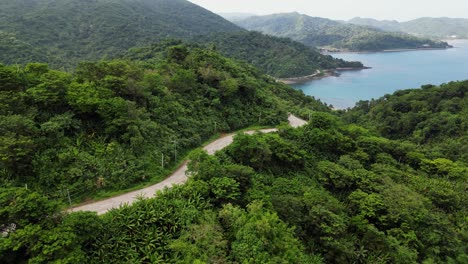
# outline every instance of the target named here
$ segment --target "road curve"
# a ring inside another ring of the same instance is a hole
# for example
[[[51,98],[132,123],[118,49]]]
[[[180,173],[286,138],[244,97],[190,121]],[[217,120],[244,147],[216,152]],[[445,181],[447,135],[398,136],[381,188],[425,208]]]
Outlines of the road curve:
[[[152,198],[156,192],[165,188],[180,184],[184,184],[188,179],[186,174],[188,161],[185,161],[176,171],[163,181],[159,183],[142,189],[117,196],[100,201],[95,202],[75,207],[68,210],[69,212],[88,211],[98,212],[96,214],[103,214],[113,208],[117,208],[124,204],[130,204],[137,200],[138,197]],[[207,153],[211,155],[220,150],[230,145],[233,141],[234,134],[230,134],[212,142],[203,148]],[[299,127],[305,125],[307,122],[291,114],[288,119],[289,123],[292,127]],[[274,128],[258,130],[263,133],[268,133],[277,131],[277,129]],[[255,130],[243,132],[247,134],[252,134],[256,132]]]

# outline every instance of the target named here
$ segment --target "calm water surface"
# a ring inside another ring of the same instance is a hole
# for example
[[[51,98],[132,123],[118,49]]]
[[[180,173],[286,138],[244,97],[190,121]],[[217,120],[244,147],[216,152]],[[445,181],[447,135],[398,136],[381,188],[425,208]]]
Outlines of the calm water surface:
[[[334,57],[350,60],[362,61],[366,66],[374,67],[372,69],[357,71],[348,71],[342,72],[340,77],[330,77],[301,84],[293,85],[298,89],[303,90],[305,94],[310,95],[336,107],[341,109],[351,107],[359,100],[367,100],[380,97],[400,89],[417,88],[425,84],[432,84],[437,85],[451,81],[468,79],[468,40],[449,41],[456,48],[444,50],[368,53],[363,54],[349,53],[335,54]]]

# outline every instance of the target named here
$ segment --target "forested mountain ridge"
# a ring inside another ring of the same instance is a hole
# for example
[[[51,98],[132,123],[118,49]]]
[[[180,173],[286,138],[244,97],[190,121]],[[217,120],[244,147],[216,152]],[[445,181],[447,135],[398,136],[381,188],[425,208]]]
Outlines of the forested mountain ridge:
[[[341,68],[343,67],[360,68],[364,65],[360,62],[350,62],[335,58],[329,55],[320,54],[318,50],[304,45],[287,38],[281,38],[270,36],[257,32],[234,32],[230,33],[215,33],[196,37],[189,42],[189,46],[202,47],[215,50],[228,57],[249,63],[268,75],[278,78],[306,76],[316,72],[317,70]],[[131,59],[156,61],[161,57],[166,45],[181,44],[181,41],[173,40],[169,40],[160,43],[156,43],[150,46],[133,48],[124,56]]]
[[[318,70],[326,69],[345,68],[360,68],[365,66],[361,62],[351,61],[347,61],[335,58],[329,55],[321,54],[318,50],[287,38],[274,37],[257,32],[240,33],[236,32],[230,33],[218,33],[200,37],[195,39],[196,43],[215,44],[216,49],[226,56],[249,62],[253,65],[269,75],[279,78],[297,77],[310,75],[314,73]]]
[[[371,19],[372,18],[361,18],[357,17],[347,21],[348,23],[372,27],[388,31],[397,31],[419,36],[444,39],[451,38],[468,38],[468,19],[464,18],[448,18],[444,17],[438,18],[425,17],[403,22]]]
[[[90,0],[86,1],[70,0],[57,1],[53,0],[26,0],[14,1],[0,0],[0,30],[6,33],[15,34],[17,39],[56,56],[61,61],[70,60],[74,62],[81,60],[95,60],[106,56],[112,57],[125,51],[132,47],[156,42],[169,37],[182,38],[186,39],[195,35],[216,32],[241,31],[242,29],[225,20],[221,17],[185,0]],[[16,63],[15,58],[1,59],[5,63]]]
[[[292,88],[278,83],[274,79],[262,75],[251,66],[237,63],[211,51],[179,45],[167,47],[164,58],[156,63],[122,60],[80,64],[74,74],[49,69],[47,65],[34,63],[24,67],[0,65],[0,166],[0,180],[3,186],[22,186],[26,184],[32,189],[41,190],[55,197],[59,196],[64,186],[77,198],[89,196],[101,190],[118,190],[146,181],[150,178],[164,177],[168,166],[176,164],[178,158],[191,148],[198,147],[202,142],[218,132],[235,130],[253,125],[275,125],[287,120],[287,108],[298,109],[304,104],[327,111],[328,107]]]
[[[146,47],[167,39],[177,39],[209,45],[216,44],[222,53],[236,59],[240,59],[253,63],[267,74],[277,77],[292,77],[310,75],[317,69],[354,66],[362,66],[362,64],[347,64],[343,61],[320,54],[316,49],[303,46],[296,42],[249,32],[211,12],[184,0],[91,0],[87,1],[75,0],[66,0],[62,1],[50,0],[12,1],[0,0],[0,62],[7,64],[25,64],[32,61],[48,63],[53,69],[72,70],[83,60],[96,61],[102,59],[120,58],[126,54],[129,48]]]
[[[363,102],[348,113],[342,112],[342,120],[334,114],[306,106],[304,115],[310,114],[310,123],[298,129],[282,126],[278,133],[267,134],[239,135],[229,147],[211,157],[202,151],[192,153],[189,166],[191,178],[187,184],[162,191],[154,198],[141,200],[98,217],[95,213],[86,212],[67,214],[60,213],[56,204],[37,192],[23,188],[3,188],[0,194],[0,225],[2,233],[0,237],[0,260],[4,263],[18,263],[25,261],[44,263],[58,261],[66,263],[143,263],[312,263],[445,263],[464,264],[468,261],[466,220],[468,200],[466,189],[468,170],[466,156],[449,156],[430,142],[433,135],[434,142],[442,143],[443,134],[431,133],[438,114],[453,113],[454,135],[459,139],[466,138],[466,94],[467,82],[455,82],[439,87],[427,86],[419,90],[405,90],[368,103]],[[386,132],[375,126],[374,118],[384,118],[388,111],[398,112],[401,119],[413,118],[417,108],[426,116],[414,119],[416,127],[426,131],[429,141],[413,141],[410,130],[391,139],[380,136]],[[49,123],[40,128],[50,132],[55,126]],[[355,124],[351,119],[359,119],[367,128]],[[182,65],[195,62],[188,57]],[[107,151],[115,151],[115,146],[110,145]],[[177,51],[172,59],[181,59]],[[27,143],[25,136],[17,139]],[[295,98],[299,99],[304,95],[296,94]],[[10,88],[15,88],[10,78]]]
[[[283,37],[288,37],[309,46],[317,47],[325,47],[355,51],[376,51],[392,49],[419,48],[425,47],[432,48],[446,48],[450,46],[447,43],[414,37],[408,34],[387,32],[368,27],[358,26],[339,22],[333,20],[309,16],[296,13],[286,13],[264,16],[256,16],[240,20],[234,22],[245,29],[260,31],[267,34]]]

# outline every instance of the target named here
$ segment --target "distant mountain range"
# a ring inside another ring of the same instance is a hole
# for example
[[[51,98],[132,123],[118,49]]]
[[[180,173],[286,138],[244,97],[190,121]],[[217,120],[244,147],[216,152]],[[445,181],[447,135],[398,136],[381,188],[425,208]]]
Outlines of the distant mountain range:
[[[235,12],[231,12],[229,13],[218,13],[219,15],[228,20],[232,22],[232,21],[236,21],[245,19],[253,16],[257,16],[256,14],[250,13]]]
[[[419,36],[437,38],[468,38],[468,19],[460,18],[428,18],[430,17],[421,18],[405,22],[400,22],[392,20],[379,20],[368,18],[362,18],[356,17],[346,22],[352,24],[372,27],[387,31],[397,31]]]
[[[297,13],[284,13],[264,16],[254,16],[241,20],[233,21],[238,25],[249,30],[253,30],[280,37],[287,37],[300,42],[306,45],[315,47],[317,46],[338,49],[342,49],[354,51],[377,51],[391,49],[422,48],[445,48],[450,46],[446,43],[413,36],[405,33],[397,32],[388,32],[378,29],[366,26],[355,25],[318,17],[312,17]]]
[[[207,46],[211,43],[216,44],[221,52],[233,58],[251,62],[266,73],[278,77],[290,77],[310,74],[318,69],[360,65],[355,63],[349,64],[321,54],[314,48],[306,47],[293,41],[257,34],[252,34],[246,30],[209,11],[186,0],[20,0],[14,1],[0,0],[0,63],[11,64],[22,64],[34,61],[50,63],[52,67],[62,69],[73,69],[80,61],[122,57],[127,53],[130,48],[145,47],[166,39],[179,39],[188,42],[197,42]]]

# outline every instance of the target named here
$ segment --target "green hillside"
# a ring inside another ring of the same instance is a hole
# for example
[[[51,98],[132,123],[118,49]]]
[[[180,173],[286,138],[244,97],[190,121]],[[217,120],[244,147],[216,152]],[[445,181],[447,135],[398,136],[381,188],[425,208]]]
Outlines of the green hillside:
[[[375,51],[391,49],[416,48],[428,47],[429,48],[445,48],[449,45],[444,42],[438,42],[427,39],[419,38],[402,33],[391,33],[371,28],[353,25],[327,19],[307,16],[296,13],[289,13],[264,16],[257,16],[234,22],[238,25],[247,29],[259,31],[268,34],[281,37],[287,37],[300,42],[306,45],[316,47],[329,47],[339,49],[344,49],[354,51]]]
[[[258,32],[235,32],[231,33],[218,33],[207,35],[198,36],[191,40],[191,45],[213,49],[228,57],[249,63],[265,73],[278,78],[287,77],[294,77],[310,75],[320,69],[332,69],[342,67],[363,67],[362,63],[358,62],[349,62],[326,55],[323,55],[317,50],[286,38],[281,38],[269,36]],[[158,43],[145,47],[131,49],[126,56],[131,59],[157,61],[161,58],[167,45],[180,44],[180,41],[165,41],[167,42]]]
[[[77,62],[83,60],[94,60],[104,57],[114,57],[123,53],[132,47],[148,45],[166,38],[180,38],[187,39],[196,35],[217,32],[242,31],[243,30],[217,15],[187,1],[183,0],[66,0],[59,1],[51,0],[14,1],[0,0],[0,31],[10,34],[14,33],[17,40],[42,51],[47,54],[53,54],[57,59],[52,61],[30,55],[21,61],[19,57],[13,58],[9,55],[0,54],[0,60],[4,63],[26,63],[32,61],[51,62],[53,66],[76,66]]]
[[[435,87],[404,91],[368,103],[362,102],[349,114],[365,123],[364,127],[318,109],[310,113],[311,121],[306,126],[296,129],[286,126],[281,127],[278,133],[246,135],[238,135],[230,146],[212,157],[201,151],[192,152],[189,168],[191,177],[187,184],[162,191],[154,198],[141,200],[99,216],[92,212],[61,213],[56,202],[37,192],[23,187],[1,188],[0,197],[0,262],[5,263],[246,263],[261,264],[267,263],[330,264],[353,263],[442,263],[464,264],[468,261],[466,220],[468,200],[466,189],[468,174],[466,151],[460,150],[460,155],[449,155],[444,151],[463,146],[463,140],[457,146],[453,141],[466,137],[466,81]],[[94,155],[112,156],[115,164],[136,169],[119,157],[127,154],[128,150],[120,153],[117,141],[105,146],[105,139],[115,138],[109,129],[91,136],[101,128],[92,126],[78,115],[67,119],[62,115],[40,125],[44,137],[54,137],[40,142],[70,145],[70,151],[50,153],[39,162],[54,166],[68,156],[67,164],[77,165],[65,176],[76,176],[85,161],[92,163],[86,169],[102,173],[120,174],[119,167],[111,167],[107,171],[96,165],[93,158],[84,154],[83,149],[94,148]],[[179,67],[186,70],[208,65],[242,82],[242,78],[257,78],[214,54],[197,51],[181,63],[173,64],[169,70]],[[272,84],[268,85],[258,78],[249,80],[258,85],[256,90],[242,88],[231,96],[250,105],[250,97],[239,97],[248,90],[254,94],[256,110],[271,112],[271,124],[284,119],[282,111],[267,103],[270,88],[283,89]],[[163,124],[153,124],[152,119],[161,115],[141,108],[139,112],[150,116],[146,121],[136,119],[134,114],[114,118],[113,126],[130,121],[131,144],[145,146],[155,141],[138,140]],[[17,126],[19,147],[31,144],[27,134],[34,121],[21,114],[3,118],[1,129],[5,131],[5,120]],[[378,127],[380,120],[393,117],[414,122],[413,127],[404,133],[385,138],[386,132]],[[200,82],[188,98],[194,99],[195,92],[211,87],[220,92],[206,74],[207,70],[198,68]],[[89,67],[71,87],[102,74],[102,68]],[[43,80],[52,74],[36,66],[29,66],[26,72]],[[145,91],[155,95],[135,98],[157,100],[158,86],[148,85]],[[77,140],[67,140],[70,128],[87,134]],[[410,136],[420,129],[432,143],[425,141]],[[107,75],[104,79],[94,79],[115,83],[116,76]],[[195,117],[202,108],[185,116],[189,120]],[[26,92],[38,98],[38,88]],[[180,103],[185,105],[184,93],[179,93]],[[451,124],[444,124],[436,130],[441,118]],[[142,124],[150,125],[153,130],[142,130]],[[114,92],[136,91],[119,89],[114,84]],[[10,77],[10,92],[16,88]],[[168,86],[166,94],[178,86]],[[447,144],[453,144],[444,150],[439,148]],[[177,52],[172,59],[181,59]],[[82,178],[89,178],[88,173],[83,173]],[[424,116],[412,118],[420,112]],[[202,55],[202,60],[191,59]],[[110,103],[98,100],[104,106]],[[2,72],[12,70],[2,67]],[[221,104],[224,110],[231,108]],[[307,97],[297,94],[298,99]]]
[[[361,18],[357,17],[348,21],[348,23],[367,26],[389,31],[399,31],[418,36],[444,39],[445,38],[468,38],[468,19],[460,18],[448,18],[444,17],[440,18],[434,18],[426,17],[404,22],[390,21],[383,21],[367,18]]]
[[[17,39],[15,34],[6,32],[0,31],[0,51],[1,61],[7,64],[11,64],[22,63],[26,61],[50,61],[53,59],[48,54],[39,48],[27,43]]]
[[[424,145],[431,155],[447,157],[450,159],[468,161],[468,118],[468,99],[466,95],[468,91],[468,81],[462,82],[453,82],[439,86],[425,85],[420,89],[401,90],[377,100],[359,102],[353,109],[345,114],[346,120],[351,123],[356,123],[376,129],[382,136],[392,139],[411,141],[416,144]]]
[[[203,36],[195,39],[197,43],[213,44],[220,52],[226,56],[249,62],[266,73],[279,78],[304,76],[309,75],[315,72],[319,69],[331,69],[343,67],[363,67],[363,64],[359,62],[350,62],[334,58],[331,56],[321,54],[318,50],[287,38],[281,38],[265,35],[258,32],[235,32],[231,33],[211,34],[208,36]]]
[[[287,112],[302,106],[308,106],[327,111],[328,107],[292,88],[260,74],[254,68],[240,64],[221,56],[215,52],[183,46],[167,47],[164,58],[156,63],[132,61],[106,61],[80,64],[74,74],[49,69],[45,64],[30,63],[24,67],[0,65],[0,182],[2,186],[23,186],[27,184],[31,189],[40,190],[55,198],[60,197],[62,188],[66,188],[78,199],[106,190],[119,190],[150,180],[161,180],[185,153],[219,132],[227,132],[255,125],[273,126],[287,120]],[[160,165],[163,154],[165,165]]]
[[[320,54],[311,44],[359,51],[417,47],[426,43],[436,47],[445,45],[398,33],[386,33],[378,30],[294,14],[270,16],[258,24],[282,37],[247,31],[185,0],[0,0],[0,264],[99,264],[104,263],[241,264],[468,264],[468,81],[452,82],[438,86],[428,85],[357,103],[352,109],[334,111],[324,103],[271,77],[298,76],[320,69],[363,66],[358,62],[347,62]],[[162,189],[151,198],[136,197],[136,201],[99,215],[94,212],[71,212],[70,206],[81,203],[96,207],[92,201],[161,182],[179,168],[187,168],[187,182]],[[211,156],[201,148],[204,144],[232,132],[238,132],[230,145]],[[290,113],[309,121],[303,126],[294,129],[287,122]],[[239,129],[272,128],[270,133],[240,133]],[[285,37],[301,40],[306,45]]]
[[[251,33],[208,11],[185,0],[107,0],[85,1],[74,0],[54,1],[50,0],[16,1],[0,0],[0,32],[2,36],[0,43],[0,62],[7,64],[25,64],[32,61],[48,63],[52,68],[70,70],[77,66],[80,61],[85,60],[95,61],[101,59],[120,58],[132,47],[145,47],[166,39],[177,39],[209,45],[215,44],[222,53],[233,58],[250,62],[268,74],[278,77],[291,77],[309,75],[319,69],[358,65],[362,64],[348,64],[320,54],[317,50],[303,46],[292,41]]]

